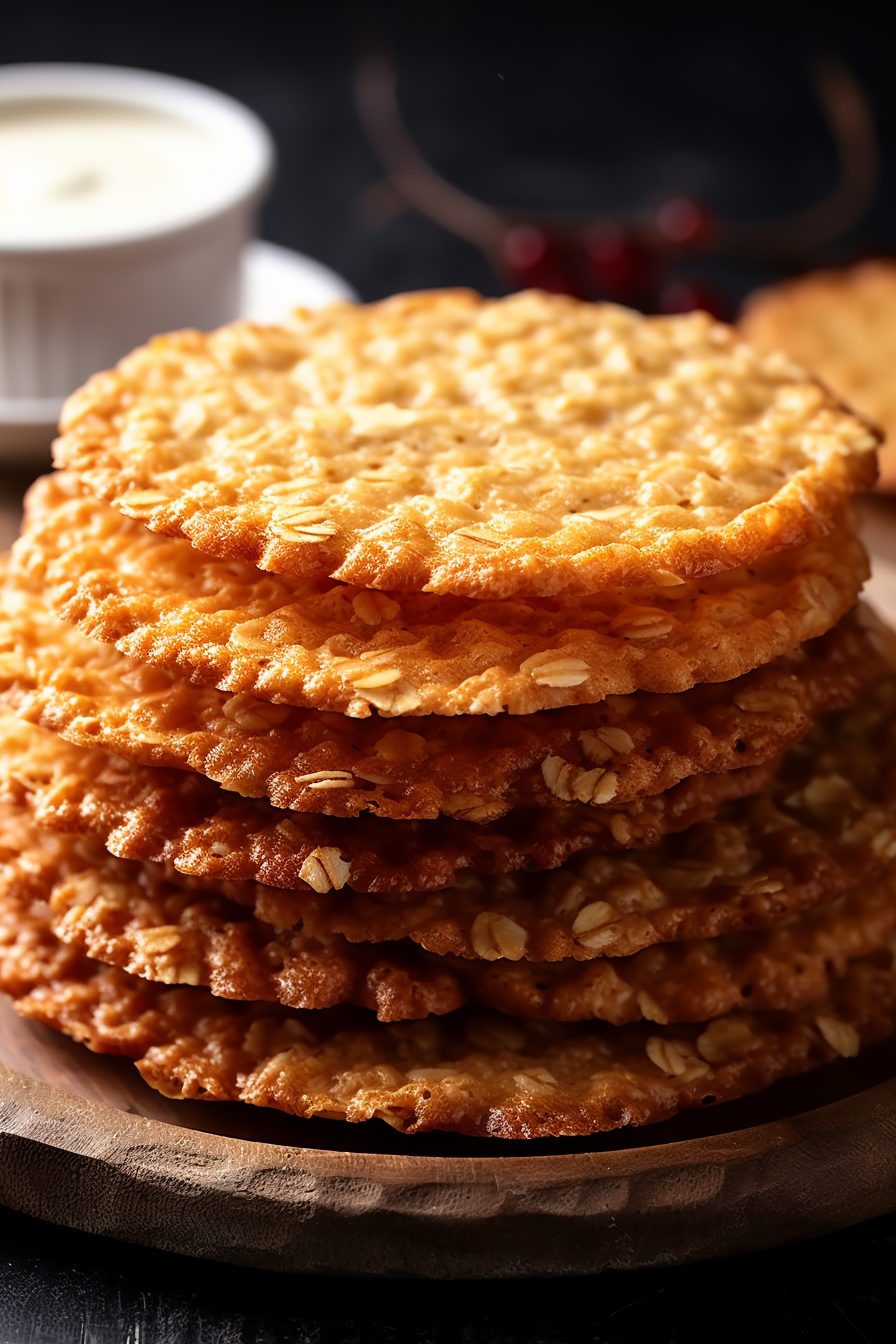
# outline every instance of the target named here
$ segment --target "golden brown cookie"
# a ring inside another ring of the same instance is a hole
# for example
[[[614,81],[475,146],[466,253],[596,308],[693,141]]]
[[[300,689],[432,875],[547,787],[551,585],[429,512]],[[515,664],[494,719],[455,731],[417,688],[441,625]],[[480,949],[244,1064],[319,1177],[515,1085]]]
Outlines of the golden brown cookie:
[[[28,810],[0,803],[0,902],[45,903],[53,930],[63,942],[78,947],[89,956],[163,984],[207,984],[215,996],[246,1001],[265,1000],[313,1010],[351,1002],[373,1010],[383,1021],[413,1019],[454,1010],[466,1001],[457,974],[413,948],[397,944],[376,948],[349,944],[338,936],[312,937],[297,931],[275,931],[221,896],[194,884],[173,886],[164,867],[113,858],[94,837],[45,832],[34,824]]]
[[[42,589],[61,617],[139,661],[182,673],[192,681],[273,702],[337,711],[352,717],[406,715],[526,714],[632,692],[679,693],[699,683],[731,680],[826,632],[856,601],[869,569],[862,545],[845,524],[820,542],[765,556],[749,568],[659,588],[602,592],[588,597],[484,602],[404,593],[374,594],[338,583],[281,579],[241,562],[213,560],[183,541],[159,536],[84,495],[67,475],[58,473],[37,483],[29,495],[24,536],[13,550],[17,567]]]
[[[593,847],[611,850],[655,842],[664,835],[715,814],[726,801],[754,793],[773,777],[777,761],[719,774],[692,776],[662,794],[635,800],[625,806],[590,807],[576,801],[553,808],[520,809],[491,824],[443,818],[432,821],[390,821],[368,815],[346,819],[282,811],[259,799],[239,799],[203,777],[189,772],[132,765],[99,748],[80,748],[10,715],[0,715],[0,795],[15,801],[29,793],[41,822],[57,829],[93,832],[118,856],[172,862],[180,871],[223,879],[261,881],[287,888],[324,892],[350,885],[357,891],[425,891],[449,886],[459,869],[493,873],[557,867],[571,854]]]
[[[843,974],[849,962],[871,953],[892,939],[896,922],[896,873],[889,871],[878,881],[777,928],[651,948],[628,958],[598,958],[585,964],[441,958],[404,941],[377,946],[352,944],[336,934],[316,936],[303,929],[277,930],[211,891],[171,884],[161,866],[115,859],[84,837],[55,836],[59,851],[54,855],[25,810],[0,806],[0,845],[7,830],[16,860],[5,864],[2,882],[11,890],[23,880],[33,892],[40,882],[54,934],[92,957],[152,981],[208,986],[215,996],[246,1001],[262,1000],[318,1009],[351,1002],[372,1009],[382,1021],[415,1019],[451,1011],[468,1002],[518,1016],[570,1021],[596,1018],[622,1025],[645,1018],[663,1024],[714,1019],[738,1007],[766,1010],[800,1007],[825,993],[832,979]],[[73,848],[84,863],[80,870],[71,855]]]
[[[704,313],[650,319],[625,309],[531,291],[488,301],[465,290],[405,295],[372,306],[333,305],[280,328],[237,323],[208,335],[187,331],[156,339],[89,383],[66,402],[55,461],[74,470],[95,493],[158,532],[184,536],[209,553],[298,577],[327,575],[366,587],[497,597],[597,591],[614,585],[655,584],[658,571],[683,579],[751,563],[767,551],[815,539],[850,494],[875,480],[875,436],[785,358],[760,356]]]
[[[179,674],[137,663],[49,614],[42,596],[12,574],[0,588],[0,690],[21,716],[83,746],[100,746],[135,763],[194,770],[243,796],[266,797],[280,808],[348,817],[368,812],[389,819],[433,819],[441,814],[479,822],[493,821],[515,807],[556,806],[559,801],[624,804],[668,789],[692,774],[725,771],[766,762],[803,737],[818,711],[847,705],[884,665],[881,650],[892,637],[868,608],[858,607],[825,636],[734,681],[700,686],[674,697],[644,693],[528,716],[497,715],[484,735],[478,718],[404,718],[400,729],[376,715],[364,720],[283,706],[195,686]]]
[[[709,1105],[765,1088],[776,1080],[855,1053],[896,1030],[896,979],[890,951],[854,962],[823,998],[794,1013],[733,1013],[706,1025],[603,1027],[550,1023],[467,1010],[419,1022],[379,1024],[359,1008],[304,1012],[270,1005],[226,1003],[200,988],[166,988],[91,961],[54,938],[41,903],[4,893],[0,898],[0,990],[12,995],[20,1014],[59,1029],[98,1052],[132,1057],[145,1080],[168,1096],[243,1101],[295,1114],[358,1121],[379,1117],[405,1134],[435,1129],[505,1138],[583,1134],[660,1120],[690,1106]]]
[[[838,806],[848,791],[825,780],[831,791],[825,807],[820,807],[821,781],[814,792],[820,815],[804,825],[795,824],[794,810],[756,799],[748,813],[695,827],[675,845],[629,855],[579,857],[569,861],[559,872],[505,875],[493,880],[461,874],[454,887],[439,892],[364,894],[349,889],[321,896],[233,882],[226,889],[229,898],[249,904],[261,919],[281,927],[301,926],[311,935],[338,933],[350,941],[382,942],[409,938],[434,954],[495,962],[554,962],[628,956],[661,943],[713,939],[729,933],[770,927],[836,898],[857,884],[873,881],[896,854],[896,831],[882,809],[872,808],[864,825],[859,797],[848,807],[852,822],[832,826],[830,799]]]
[[[854,708],[835,716],[790,753],[772,789],[752,800],[729,806],[715,821],[697,826],[650,849],[622,855],[583,854],[552,874],[510,874],[492,879],[464,873],[448,891],[405,894],[361,894],[345,889],[338,893],[307,895],[236,883],[224,888],[229,898],[253,907],[260,919],[284,928],[300,924],[309,933],[339,933],[351,941],[379,942],[409,938],[434,953],[495,961],[554,961],[630,955],[659,943],[712,938],[734,931],[768,927],[816,907],[877,876],[896,855],[896,772],[893,768],[896,713],[896,682],[883,681]]]
[[[436,962],[445,972],[455,969],[471,1001],[512,1015],[566,1021],[597,1018],[619,1024],[644,1019],[662,1024],[710,1020],[742,1007],[757,1011],[796,1008],[825,994],[833,978],[844,974],[849,962],[887,945],[896,953],[896,894],[892,870],[881,879],[816,910],[764,930],[652,947],[626,958],[600,958],[584,963],[473,962],[440,957]]]
[[[856,410],[881,427],[886,435],[880,458],[882,488],[896,489],[896,383],[892,372],[896,366],[896,263],[889,260],[872,260],[842,271],[819,271],[757,292],[748,301],[738,326],[745,337],[762,350],[782,350],[819,377]]]
[[[471,959],[551,961],[628,955],[658,943],[716,937],[725,933],[768,926],[810,909],[878,876],[896,854],[896,772],[893,768],[896,681],[888,679],[868,692],[860,706],[833,716],[790,753],[774,785],[754,799],[731,804],[712,822],[699,824],[648,849],[621,854],[587,850],[554,873],[518,872],[492,877],[460,872],[450,889],[361,893],[345,885],[329,854],[305,869],[312,891],[288,890],[233,880],[221,893],[254,909],[260,919],[281,929],[300,925],[310,937],[340,935],[352,942],[387,942],[408,937],[428,951]],[[283,831],[267,832],[235,854],[210,855],[200,838],[174,852],[166,827],[152,828],[153,798],[145,795],[135,816],[129,811],[114,830],[109,828],[107,798],[124,792],[133,767],[97,766],[96,780],[87,780],[86,754],[37,729],[14,723],[4,731],[21,735],[0,766],[4,799],[30,807],[38,823],[60,831],[97,831],[117,855],[171,860],[176,868],[218,882],[247,871],[270,881],[282,876]],[[181,799],[182,826],[191,800]],[[188,775],[200,789],[206,782]],[[68,766],[58,764],[70,752]]]

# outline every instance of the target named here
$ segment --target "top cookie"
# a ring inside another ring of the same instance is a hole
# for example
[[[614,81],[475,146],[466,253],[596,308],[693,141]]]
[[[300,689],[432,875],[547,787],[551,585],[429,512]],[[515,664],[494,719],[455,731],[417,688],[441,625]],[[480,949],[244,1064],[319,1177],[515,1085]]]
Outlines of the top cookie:
[[[206,552],[293,576],[329,576],[366,587],[490,597],[592,592],[611,586],[669,583],[747,564],[764,552],[817,538],[849,494],[874,482],[876,436],[784,356],[759,354],[705,314],[658,318],[532,291],[495,302],[463,290],[403,295],[369,307],[338,303],[316,313],[300,311],[285,328],[236,323],[208,335],[188,331],[156,339],[81,388],[65,405],[55,459],[78,474],[92,491],[158,532],[184,536]]]
[[[740,324],[744,335],[762,349],[783,349],[825,381],[833,390],[882,427],[887,437],[881,453],[881,485],[896,490],[896,384],[892,375],[896,362],[896,262],[876,259],[843,271],[821,271],[757,293],[749,301]]]

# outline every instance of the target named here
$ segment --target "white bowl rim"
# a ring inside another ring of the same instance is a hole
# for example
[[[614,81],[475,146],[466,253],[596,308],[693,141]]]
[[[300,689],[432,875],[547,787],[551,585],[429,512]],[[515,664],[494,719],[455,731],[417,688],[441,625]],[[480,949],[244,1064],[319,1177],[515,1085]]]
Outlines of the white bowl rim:
[[[37,255],[79,253],[153,241],[186,232],[229,211],[258,199],[273,175],[275,155],[272,137],[261,119],[239,101],[215,89],[180,77],[134,68],[109,65],[55,62],[0,65],[0,109],[7,103],[30,100],[69,100],[81,97],[92,102],[126,103],[167,113],[227,139],[232,149],[232,180],[203,207],[177,219],[175,223],[146,230],[122,230],[72,242],[37,242],[0,236],[0,255]]]

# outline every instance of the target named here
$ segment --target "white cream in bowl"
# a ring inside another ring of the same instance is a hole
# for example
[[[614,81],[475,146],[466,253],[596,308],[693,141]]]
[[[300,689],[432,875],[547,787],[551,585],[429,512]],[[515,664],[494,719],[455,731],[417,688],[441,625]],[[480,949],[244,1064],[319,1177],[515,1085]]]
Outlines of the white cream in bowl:
[[[63,398],[93,372],[106,367],[157,332],[189,326],[211,329],[239,314],[242,252],[254,231],[257,208],[272,173],[273,151],[268,132],[250,110],[214,90],[159,74],[101,66],[43,65],[0,67],[0,420],[53,419]]]
[[[73,244],[138,234],[199,216],[226,194],[230,183],[226,139],[180,117],[125,103],[62,99],[0,103],[0,246],[30,247],[36,244]]]

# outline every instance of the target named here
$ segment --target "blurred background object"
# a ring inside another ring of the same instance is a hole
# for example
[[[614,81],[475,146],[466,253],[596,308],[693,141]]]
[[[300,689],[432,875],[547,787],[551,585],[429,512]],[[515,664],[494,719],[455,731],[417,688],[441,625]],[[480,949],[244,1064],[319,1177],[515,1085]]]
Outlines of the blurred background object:
[[[240,315],[243,255],[253,234],[258,205],[273,170],[272,142],[260,120],[238,103],[196,83],[116,66],[69,63],[28,63],[0,67],[0,448],[14,452],[47,445],[64,397],[91,375],[161,329],[192,325],[214,327]]]
[[[896,262],[878,257],[848,268],[815,271],[751,294],[738,321],[741,332],[753,345],[769,350],[782,349],[814,373],[843,400],[883,431],[886,439],[880,454],[880,489],[896,492]]]
[[[232,96],[256,113],[272,134],[280,167],[259,219],[267,250],[248,259],[246,314],[270,321],[314,289],[317,301],[353,291],[368,300],[419,287],[466,285],[494,294],[529,285],[628,302],[651,311],[678,311],[699,305],[730,319],[753,289],[822,265],[840,265],[896,249],[896,174],[893,170],[896,105],[886,45],[860,14],[813,15],[811,26],[789,13],[740,15],[632,11],[604,6],[529,22],[497,8],[456,5],[448,13],[412,5],[301,7],[267,23],[230,23],[205,7],[156,6],[151,24],[135,10],[98,0],[87,13],[52,0],[5,15],[2,62],[93,62],[136,67],[193,80]],[[314,272],[295,273],[295,253],[331,269]],[[0,449],[8,458],[24,435],[13,424]]]
[[[142,67],[204,82],[244,102],[267,124],[277,145],[279,175],[262,211],[261,236],[331,265],[367,300],[408,288],[464,284],[497,294],[540,272],[543,284],[559,266],[552,234],[571,220],[588,268],[609,289],[649,288],[651,263],[639,246],[621,246],[629,222],[656,244],[679,302],[710,288],[729,314],[755,285],[801,270],[896,246],[896,176],[893,171],[895,100],[888,46],[860,11],[805,17],[784,11],[711,12],[596,6],[581,12],[543,13],[537,22],[499,7],[382,5],[297,7],[270,23],[229,23],[203,6],[154,8],[152,24],[132,9],[98,0],[87,13],[53,0],[5,16],[1,59],[98,61]],[[516,230],[502,240],[507,268],[496,273],[478,237],[411,204],[377,143],[371,108],[359,116],[355,84],[375,102],[370,67],[386,53],[394,69],[397,108],[411,145],[442,182]]]
[[[729,316],[723,294],[687,274],[699,257],[805,267],[864,219],[878,190],[878,156],[874,118],[863,88],[843,60],[829,53],[811,61],[812,84],[837,157],[837,178],[823,198],[776,219],[732,221],[716,213],[703,199],[674,193],[654,204],[647,201],[616,211],[500,209],[474,197],[452,184],[427,161],[406,126],[397,97],[398,69],[389,49],[372,39],[358,56],[353,84],[361,122],[386,174],[382,185],[399,206],[414,209],[482,251],[498,281],[511,288],[535,287],[585,298],[625,303],[648,312],[673,313],[701,307],[721,317]]]
[[[322,266],[287,249],[253,243],[259,205],[273,175],[273,143],[261,120],[242,104],[203,84],[121,66],[65,62],[0,65],[0,455],[13,458],[47,450],[65,397],[88,378],[158,332],[188,326],[211,329],[239,317],[282,319],[293,305],[353,296],[351,289]]]

